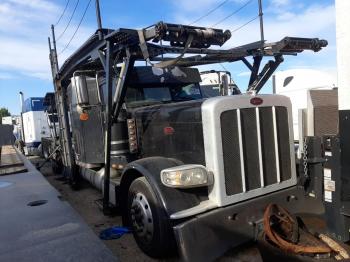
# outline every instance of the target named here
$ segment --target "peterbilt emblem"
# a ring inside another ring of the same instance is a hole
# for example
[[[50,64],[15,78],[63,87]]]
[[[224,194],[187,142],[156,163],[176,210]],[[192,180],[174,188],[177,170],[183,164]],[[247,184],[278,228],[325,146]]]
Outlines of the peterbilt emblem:
[[[251,104],[257,106],[262,104],[263,103],[263,99],[259,97],[253,97],[255,98],[251,98],[250,101]]]

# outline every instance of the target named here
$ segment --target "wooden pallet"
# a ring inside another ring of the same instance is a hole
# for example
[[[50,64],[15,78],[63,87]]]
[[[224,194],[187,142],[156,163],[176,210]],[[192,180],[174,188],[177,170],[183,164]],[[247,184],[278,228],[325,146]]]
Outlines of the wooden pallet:
[[[17,152],[13,146],[2,146],[1,150],[0,151],[1,154],[0,159],[0,176],[8,175],[17,173],[26,172],[27,170],[25,167],[23,162],[19,156]]]

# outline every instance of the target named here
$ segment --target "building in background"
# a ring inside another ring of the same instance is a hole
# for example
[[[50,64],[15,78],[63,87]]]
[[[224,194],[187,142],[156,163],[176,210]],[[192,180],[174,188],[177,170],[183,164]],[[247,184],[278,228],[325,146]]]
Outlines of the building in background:
[[[291,100],[293,111],[293,118],[294,140],[297,141],[300,139],[300,135],[302,129],[303,135],[315,135],[315,129],[325,132],[332,132],[338,123],[337,119],[334,119],[334,123],[329,123],[326,127],[326,123],[321,123],[319,119],[332,119],[332,109],[337,108],[337,91],[335,90],[337,86],[337,75],[327,72],[309,69],[291,69],[293,70],[288,70],[276,72],[273,77],[273,89],[274,93],[288,96]],[[324,124],[324,127],[320,126],[314,124],[316,115],[317,117],[319,125]],[[304,127],[300,129],[299,127],[299,123],[303,123]],[[320,118],[321,110],[323,113],[324,118]],[[329,100],[327,100],[327,96],[331,96]],[[325,116],[329,113],[329,118]],[[315,90],[319,90],[319,92],[315,92]],[[304,113],[304,115],[299,115]]]
[[[11,116],[2,117],[2,124],[5,125],[12,125],[13,127],[13,134],[16,140],[17,140],[21,138],[21,129],[20,120],[20,116],[13,115]]]

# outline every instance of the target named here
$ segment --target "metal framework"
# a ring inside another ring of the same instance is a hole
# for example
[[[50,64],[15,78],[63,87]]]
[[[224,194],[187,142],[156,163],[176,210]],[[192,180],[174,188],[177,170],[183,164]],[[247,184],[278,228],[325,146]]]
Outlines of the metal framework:
[[[327,46],[327,41],[316,38],[307,38],[285,37],[280,41],[272,43],[265,43],[263,50],[260,41],[237,47],[225,50],[219,49],[208,49],[213,45],[223,45],[231,36],[231,32],[218,29],[170,24],[160,22],[156,24],[141,30],[127,29],[122,28],[117,30],[107,29],[99,29],[74,53],[66,60],[61,69],[57,71],[55,75],[56,79],[60,79],[63,83],[69,81],[74,71],[88,69],[92,67],[97,70],[107,70],[106,62],[107,58],[107,46],[108,42],[112,44],[111,49],[111,56],[115,64],[123,62],[125,57],[130,56],[135,61],[147,61],[152,65],[157,67],[178,66],[196,66],[206,64],[229,62],[243,61],[252,72],[252,79],[262,77],[262,72],[258,73],[262,57],[267,56],[275,57],[273,62],[269,63],[268,67],[275,67],[283,61],[283,55],[295,55],[305,50],[319,51],[323,47]],[[255,59],[253,66],[248,62],[246,58],[251,56]],[[172,57],[165,57],[169,54],[178,54],[179,56],[175,59]],[[258,89],[251,86],[254,81],[250,81],[249,89]],[[169,42],[169,45],[163,45],[164,42]],[[103,33],[102,39],[98,34]],[[185,53],[188,57],[183,57]]]
[[[208,48],[214,45],[221,46],[231,37],[231,32],[218,29],[172,24],[160,22],[141,30],[119,28],[118,30],[103,29],[99,21],[99,29],[74,53],[66,60],[59,70],[58,66],[54,35],[53,40],[54,46],[53,50],[50,43],[50,58],[55,90],[61,130],[63,129],[61,141],[65,146],[63,147],[65,163],[74,175],[74,159],[72,155],[71,142],[65,97],[66,91],[74,72],[78,70],[89,70],[104,71],[108,93],[108,100],[106,106],[105,164],[104,206],[106,210],[109,202],[109,189],[111,125],[117,119],[126,91],[125,84],[136,61],[143,61],[152,66],[160,68],[179,66],[186,67],[218,63],[242,61],[251,71],[248,90],[258,92],[283,60],[283,55],[295,55],[305,50],[311,50],[317,52],[327,45],[327,41],[316,38],[306,38],[286,37],[276,43],[267,43],[259,41],[226,50]],[[121,65],[115,95],[112,99],[112,82],[117,64]],[[274,58],[274,60],[269,60],[259,73],[262,60],[265,56]],[[247,57],[253,57],[253,64],[248,62]],[[164,46],[164,42],[169,43]]]

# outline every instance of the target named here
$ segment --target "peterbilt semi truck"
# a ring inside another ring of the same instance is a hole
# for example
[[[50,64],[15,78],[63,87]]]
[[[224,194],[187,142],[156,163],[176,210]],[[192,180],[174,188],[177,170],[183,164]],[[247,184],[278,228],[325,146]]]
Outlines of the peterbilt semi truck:
[[[103,193],[103,211],[107,214],[114,209],[118,209],[122,215],[124,224],[131,228],[137,244],[148,256],[163,257],[176,253],[185,261],[212,261],[229,249],[254,240],[263,229],[262,217],[268,203],[280,204],[295,214],[322,214],[322,198],[307,193],[302,171],[303,163],[296,162],[293,139],[293,128],[291,104],[287,97],[279,95],[258,95],[259,91],[282,61],[284,55],[294,55],[305,50],[319,51],[328,44],[326,40],[288,37],[274,43],[257,42],[227,50],[208,48],[223,45],[231,36],[230,31],[160,22],[142,30],[126,29],[99,29],[74,53],[59,68],[55,47],[50,45],[50,57],[60,129],[60,142],[65,175],[73,187],[79,187],[79,182],[83,177]],[[196,65],[243,61],[251,71],[249,85],[245,94],[205,98],[200,88],[201,77]],[[264,67],[260,70],[263,57],[271,57]],[[136,66],[135,61],[146,61],[148,66]],[[248,62],[247,57],[253,57],[253,63]],[[322,162],[312,162],[319,168]],[[314,153],[310,148],[309,157]]]

